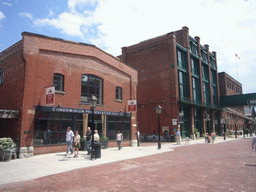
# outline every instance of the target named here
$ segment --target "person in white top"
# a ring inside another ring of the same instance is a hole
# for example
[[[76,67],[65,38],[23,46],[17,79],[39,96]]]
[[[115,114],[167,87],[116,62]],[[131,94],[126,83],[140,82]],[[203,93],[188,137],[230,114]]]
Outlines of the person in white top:
[[[94,138],[94,142],[100,142],[100,137],[97,130],[95,130]]]
[[[78,130],[76,130],[75,133],[74,141],[73,146],[75,149],[75,153],[74,158],[78,157],[79,149],[81,147],[80,142],[80,138],[81,138],[79,134],[78,135]]]
[[[71,156],[73,154],[72,143],[74,135],[73,130],[72,132],[71,127],[68,127],[67,130],[66,135],[66,139],[67,145],[68,147],[65,155],[67,156],[69,151],[71,151]]]
[[[116,133],[116,138],[118,146],[118,150],[122,149],[121,142],[123,140],[123,136],[122,133],[120,133],[119,129],[117,135]]]

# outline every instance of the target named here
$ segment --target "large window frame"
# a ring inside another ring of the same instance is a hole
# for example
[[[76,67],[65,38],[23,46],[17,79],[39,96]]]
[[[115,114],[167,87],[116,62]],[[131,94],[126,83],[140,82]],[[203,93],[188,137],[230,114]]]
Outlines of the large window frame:
[[[55,91],[64,91],[64,75],[63,75],[59,73],[54,73],[53,82],[54,87],[55,85]]]
[[[184,97],[188,98],[189,97],[188,92],[187,76],[187,73],[180,71],[179,72],[179,91],[180,97]]]
[[[89,102],[89,98],[91,98],[93,94],[96,98],[97,96],[98,101],[97,103],[98,105],[102,105],[103,103],[103,79],[97,76],[89,74],[83,74],[81,80],[81,102],[84,103],[88,104]]]
[[[177,63],[180,68],[187,69],[186,54],[187,53],[181,50],[182,49],[177,49]]]

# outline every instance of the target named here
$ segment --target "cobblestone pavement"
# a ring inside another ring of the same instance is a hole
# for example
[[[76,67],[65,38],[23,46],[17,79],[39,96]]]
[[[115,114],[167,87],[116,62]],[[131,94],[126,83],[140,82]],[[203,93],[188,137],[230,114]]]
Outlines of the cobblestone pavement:
[[[216,144],[202,144],[183,146],[176,148],[171,152],[159,154],[97,166],[79,169],[62,173],[31,180],[8,184],[0,185],[0,191],[86,191],[90,192],[107,191],[158,191],[247,191],[256,191],[256,152],[251,149],[251,139],[241,139],[239,140]]]

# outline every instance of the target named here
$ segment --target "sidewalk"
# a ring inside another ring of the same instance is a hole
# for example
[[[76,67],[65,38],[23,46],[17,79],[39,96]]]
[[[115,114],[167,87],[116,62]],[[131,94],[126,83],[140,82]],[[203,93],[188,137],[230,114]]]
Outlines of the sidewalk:
[[[161,148],[159,151],[157,148],[157,142],[152,144],[151,146],[142,146],[148,144],[143,142],[141,147],[124,147],[120,151],[115,148],[101,149],[101,158],[94,160],[89,160],[90,156],[86,155],[87,151],[79,151],[79,158],[73,158],[74,155],[64,156],[65,152],[59,153],[47,154],[35,156],[31,158],[24,159],[20,159],[12,160],[8,162],[0,162],[0,185],[10,183],[22,181],[29,180],[50,175],[64,172],[87,167],[100,165],[130,159],[157,154],[169,152],[173,151],[176,147],[185,146],[185,142],[183,140],[180,146],[175,143],[168,143],[162,142]],[[223,141],[223,137],[216,137],[215,144],[230,141],[237,140],[234,138],[227,138]],[[196,140],[192,140],[188,143],[191,145],[196,144],[204,144],[204,137]],[[238,139],[242,139],[243,137],[239,135]]]

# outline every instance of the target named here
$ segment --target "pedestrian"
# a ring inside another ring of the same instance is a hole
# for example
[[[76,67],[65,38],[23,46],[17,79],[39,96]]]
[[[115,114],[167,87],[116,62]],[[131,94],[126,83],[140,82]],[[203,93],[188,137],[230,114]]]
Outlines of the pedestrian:
[[[153,142],[155,142],[155,136],[156,138],[155,132],[154,130],[153,133]]]
[[[118,150],[122,149],[121,143],[123,139],[123,137],[122,133],[118,130],[118,133],[116,135],[116,139],[118,146]]]
[[[90,155],[91,151],[90,147],[91,149],[91,146],[92,132],[89,126],[86,133],[86,148],[88,153],[85,155]]]
[[[213,130],[211,134],[212,142],[213,143],[214,143],[216,135],[214,131]]]
[[[75,153],[74,158],[78,157],[79,151],[80,146],[81,148],[80,139],[81,138],[80,135],[78,133],[78,129],[77,131],[76,129],[75,134],[73,146],[75,149]]]
[[[99,144],[100,141],[100,137],[98,133],[98,130],[95,130],[94,138],[94,142],[98,142]]]
[[[71,152],[71,156],[73,154],[72,143],[74,135],[73,130],[72,132],[71,127],[68,127],[67,129],[66,136],[67,148],[68,146],[65,156],[67,156],[69,151]]]
[[[181,145],[181,143],[180,132],[178,128],[176,134],[177,145]]]
[[[208,133],[207,134],[207,140],[209,144],[211,141],[211,139]]]
[[[189,143],[190,139],[189,134],[187,130],[185,133],[186,138],[185,139],[185,145],[188,144],[189,146]]]
[[[256,132],[255,130],[255,134],[252,139],[252,149],[254,149],[255,147],[255,151],[256,153]]]
[[[141,145],[140,144],[140,135],[139,128],[135,134],[137,138],[137,146]]]
[[[205,144],[209,143],[208,142],[207,133],[208,135],[207,131],[204,135],[205,139]]]

